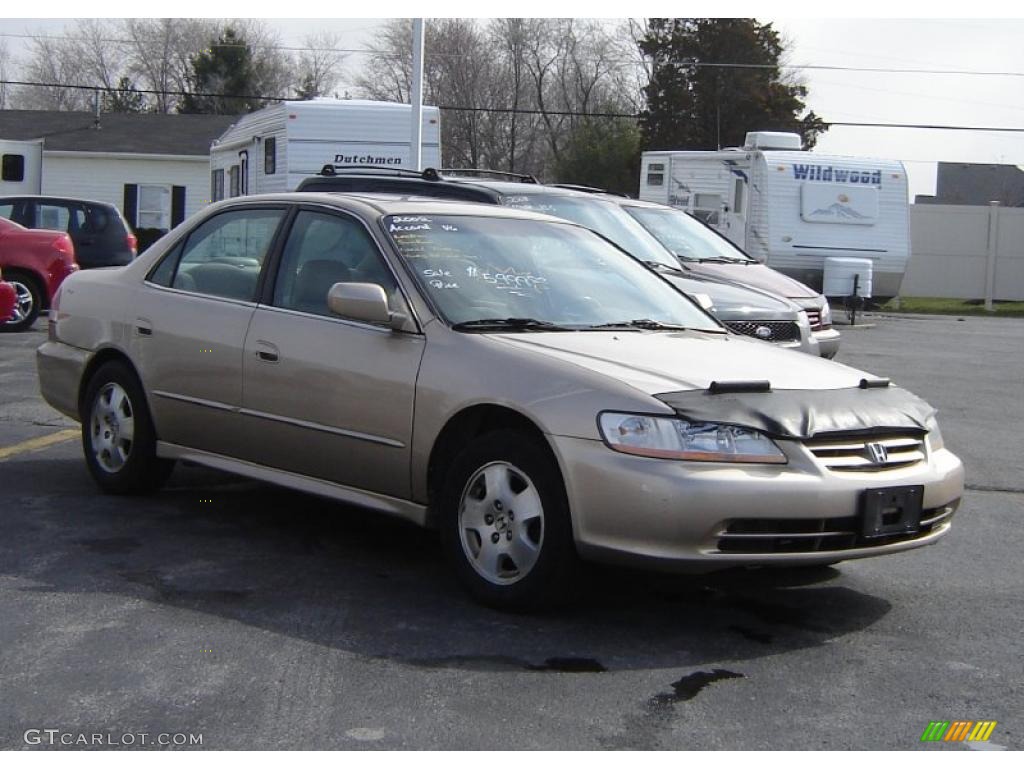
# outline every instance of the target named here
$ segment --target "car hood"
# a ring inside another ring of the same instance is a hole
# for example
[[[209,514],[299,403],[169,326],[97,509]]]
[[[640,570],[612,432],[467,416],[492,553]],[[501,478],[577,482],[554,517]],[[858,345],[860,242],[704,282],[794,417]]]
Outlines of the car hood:
[[[809,355],[796,353],[743,337],[701,332],[588,331],[499,334],[488,334],[492,339],[578,366],[623,382],[649,395],[707,388],[713,382],[768,380],[774,390],[824,390],[857,387],[862,379],[875,377],[844,365]]]
[[[788,276],[762,264],[748,264],[740,263],[730,264],[686,261],[682,264],[696,275],[704,275],[715,278],[748,285],[774,293],[787,298],[802,298],[817,297],[818,293],[804,284]]]
[[[779,320],[796,321],[799,308],[783,298],[770,295],[732,283],[726,283],[715,280],[702,280],[666,273],[665,278],[680,290],[690,296],[702,293],[707,295],[713,303],[712,313],[723,320]]]

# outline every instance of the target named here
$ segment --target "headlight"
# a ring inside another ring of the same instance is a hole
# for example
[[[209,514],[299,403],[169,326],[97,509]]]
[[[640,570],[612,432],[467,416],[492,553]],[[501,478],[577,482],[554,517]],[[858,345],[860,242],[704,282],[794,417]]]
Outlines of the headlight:
[[[613,450],[638,456],[695,461],[784,464],[788,460],[773,441],[758,431],[741,427],[712,423],[690,423],[677,418],[606,412],[599,416],[599,427],[604,440]]]
[[[823,303],[820,316],[822,327],[828,327],[832,325],[832,319],[831,310],[828,301],[823,296]]]

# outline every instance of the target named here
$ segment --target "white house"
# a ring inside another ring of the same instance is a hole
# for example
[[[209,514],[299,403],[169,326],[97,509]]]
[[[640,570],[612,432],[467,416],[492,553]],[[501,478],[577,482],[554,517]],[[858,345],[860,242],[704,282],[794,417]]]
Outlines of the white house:
[[[0,146],[4,154],[4,180],[0,182],[0,194],[34,193],[104,201],[117,205],[134,228],[166,231],[210,202],[210,144],[239,118],[228,115],[139,114],[103,113],[97,118],[93,113],[25,110],[0,110]],[[38,189],[15,188],[18,167],[32,168],[32,163],[17,162],[17,145],[2,143],[6,140],[43,143]]]

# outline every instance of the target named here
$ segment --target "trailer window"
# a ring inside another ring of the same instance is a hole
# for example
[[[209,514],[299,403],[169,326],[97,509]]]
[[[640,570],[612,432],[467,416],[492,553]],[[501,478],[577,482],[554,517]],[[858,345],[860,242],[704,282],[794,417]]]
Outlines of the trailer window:
[[[235,197],[239,196],[239,166],[234,165],[229,168],[229,197]]]
[[[211,202],[216,202],[224,199],[224,169],[218,169],[211,172]]]
[[[693,215],[708,224],[714,226],[718,226],[722,203],[722,198],[719,194],[697,193],[694,195],[693,208]]]
[[[743,213],[744,201],[744,181],[740,178],[736,178],[734,181],[734,196],[733,213],[738,215]]]
[[[664,186],[664,173],[665,167],[664,163],[652,163],[648,165],[647,180],[647,186]]]
[[[276,138],[267,138],[264,143],[265,175],[274,175],[276,172]]]
[[[24,180],[24,176],[25,160],[24,155],[16,154],[4,154],[2,157],[2,180],[5,181],[19,182]]]

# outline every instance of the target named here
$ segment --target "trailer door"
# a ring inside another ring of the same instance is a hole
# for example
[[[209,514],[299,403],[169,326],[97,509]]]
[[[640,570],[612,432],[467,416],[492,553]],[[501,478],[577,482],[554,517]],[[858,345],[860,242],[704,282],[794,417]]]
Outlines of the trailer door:
[[[723,212],[719,228],[722,233],[741,249],[745,249],[746,245],[747,195],[748,179],[745,173],[734,169],[730,187],[730,197],[723,206]]]

